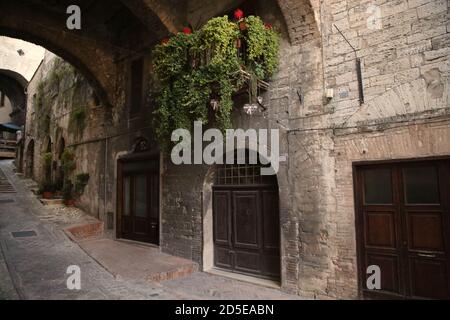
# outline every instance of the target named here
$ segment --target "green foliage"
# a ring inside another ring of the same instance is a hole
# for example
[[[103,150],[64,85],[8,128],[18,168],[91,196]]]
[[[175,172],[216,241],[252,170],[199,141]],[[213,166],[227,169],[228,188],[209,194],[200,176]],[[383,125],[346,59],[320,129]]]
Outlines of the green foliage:
[[[61,156],[61,165],[65,175],[67,177],[71,174],[76,167],[75,156],[73,152],[69,149],[65,148]]]
[[[70,114],[69,119],[68,131],[72,133],[77,136],[81,136],[86,126],[87,110],[85,106],[80,106],[82,107],[75,107],[71,110]]]
[[[42,155],[42,160],[43,164],[44,172],[46,176],[45,179],[48,180],[49,180],[49,177],[47,175],[51,172],[52,158],[52,154],[51,152],[47,152]]]
[[[74,186],[75,192],[78,196],[79,195],[83,194],[84,190],[88,183],[90,176],[88,173],[80,173],[75,176],[75,184]]]
[[[210,102],[213,98],[219,101],[218,110],[214,110],[214,120],[222,131],[231,127],[231,115],[233,107],[233,94],[243,87],[244,80],[240,71],[244,69],[259,79],[267,79],[276,71],[279,44],[278,35],[274,30],[265,26],[260,18],[251,16],[241,21],[247,25],[247,29],[241,32],[238,23],[229,21],[228,16],[211,19],[201,29],[191,34],[178,33],[167,42],[156,46],[153,51],[154,69],[159,82],[156,101],[155,122],[156,133],[163,147],[170,138],[172,131],[179,128],[192,129],[192,123],[198,120],[208,124]],[[246,41],[247,54],[238,55],[237,41]]]
[[[52,153],[48,152],[42,155],[42,162],[44,175],[44,179],[45,183],[50,183],[51,179],[51,175],[52,157]]]
[[[38,136],[42,138],[50,135],[50,130],[51,120],[49,115],[45,113],[44,113],[40,115],[38,119]]]
[[[38,83],[36,97],[37,101],[37,120],[38,136],[42,138],[48,136],[50,132],[50,122],[51,101],[46,93],[47,82],[44,80],[42,80]]]
[[[52,67],[43,79],[37,84],[36,95],[36,102],[38,136],[43,137],[48,136],[50,132],[51,122],[51,115],[52,105],[57,101],[58,105],[63,105],[65,101],[72,101],[74,97],[79,80],[83,79],[75,68],[60,58],[58,57],[54,59]],[[85,124],[85,108],[78,107],[73,109],[71,113],[72,127],[74,133],[79,134],[84,130]],[[68,85],[61,85],[65,79],[74,79],[74,83],[66,82]]]
[[[250,16],[244,19],[247,26],[247,31],[244,35],[248,46],[248,56],[247,56],[249,67],[253,69],[252,71],[261,79],[267,79],[271,77],[276,70],[278,65],[279,37],[275,30],[266,27],[263,23],[260,17]]]
[[[45,180],[39,184],[39,188],[38,189],[37,194],[41,194],[45,192],[54,192],[56,191],[56,187],[55,184],[47,179]]]
[[[74,199],[73,198],[73,184],[70,179],[66,179],[62,191],[63,200],[65,201]]]

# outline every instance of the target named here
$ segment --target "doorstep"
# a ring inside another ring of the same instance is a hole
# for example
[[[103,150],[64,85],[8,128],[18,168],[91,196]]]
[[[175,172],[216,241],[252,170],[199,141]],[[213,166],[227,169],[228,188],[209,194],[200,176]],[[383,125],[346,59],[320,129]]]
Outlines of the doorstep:
[[[159,247],[149,246],[128,242],[103,238],[101,239],[87,239],[78,243],[83,250],[116,277],[129,280],[139,280],[154,281],[158,282],[167,280],[171,280],[187,276],[198,271],[198,264],[189,260],[173,256],[160,252]]]
[[[97,238],[103,235],[104,226],[103,222],[95,219],[95,221],[83,223],[84,224],[71,225],[63,229],[63,230],[73,242],[78,242],[92,238]]]
[[[216,268],[213,268],[209,270],[205,270],[204,272],[211,274],[229,278],[232,279],[249,283],[280,290],[281,286],[279,282],[272,280],[264,279],[245,275],[237,273],[231,272]]]
[[[46,199],[42,198],[38,200],[44,205],[52,206],[51,205],[55,206],[58,205],[62,205],[64,204],[64,200],[59,198],[50,199]]]

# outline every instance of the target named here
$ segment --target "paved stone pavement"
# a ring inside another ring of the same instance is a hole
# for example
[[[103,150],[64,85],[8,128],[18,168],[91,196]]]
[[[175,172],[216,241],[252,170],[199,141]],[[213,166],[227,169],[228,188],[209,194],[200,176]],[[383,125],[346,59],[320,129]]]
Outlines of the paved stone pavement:
[[[199,272],[184,278],[157,283],[116,278],[67,237],[60,227],[50,221],[39,218],[47,216],[46,209],[26,187],[24,182],[13,173],[11,161],[0,160],[0,171],[3,171],[16,192],[12,193],[0,193],[0,299],[163,299],[297,299],[298,297],[284,294],[279,291],[222,277]],[[81,270],[81,290],[68,290],[66,284],[67,276],[66,271],[69,265],[78,265]],[[17,238],[12,236],[12,232],[34,230],[37,236]]]

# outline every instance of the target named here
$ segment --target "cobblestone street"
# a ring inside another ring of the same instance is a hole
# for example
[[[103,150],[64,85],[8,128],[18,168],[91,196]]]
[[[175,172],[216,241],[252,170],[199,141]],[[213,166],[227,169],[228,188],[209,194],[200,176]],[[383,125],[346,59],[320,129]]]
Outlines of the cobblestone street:
[[[299,297],[284,294],[277,290],[263,287],[205,273],[198,272],[186,277],[159,283],[142,281],[124,280],[114,276],[92,258],[75,243],[71,241],[57,224],[42,218],[48,216],[47,209],[40,202],[26,187],[24,182],[13,173],[11,161],[0,161],[0,174],[4,173],[2,180],[3,184],[9,183],[13,189],[5,193],[0,193],[0,299],[295,299]],[[81,270],[81,290],[68,290],[66,284],[67,276],[66,271],[69,265],[78,265]],[[14,234],[21,231],[34,231],[35,235]]]

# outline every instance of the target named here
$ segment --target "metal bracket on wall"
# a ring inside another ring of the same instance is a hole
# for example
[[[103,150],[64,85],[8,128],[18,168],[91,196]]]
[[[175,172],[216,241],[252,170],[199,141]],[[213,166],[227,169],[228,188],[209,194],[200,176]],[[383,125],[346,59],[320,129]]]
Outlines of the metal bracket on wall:
[[[303,105],[303,96],[301,92],[301,87],[298,91],[297,89],[297,93],[299,100],[300,104]]]
[[[350,43],[338,27],[334,24],[333,25],[338,31],[351,48],[354,51],[356,59],[356,68],[358,85],[359,95],[359,101],[361,106],[364,102],[364,89],[363,87],[362,76],[361,59],[357,57],[357,53],[356,50]]]

